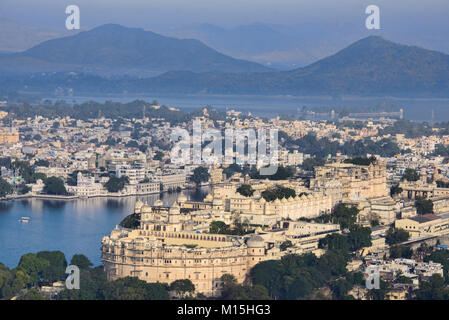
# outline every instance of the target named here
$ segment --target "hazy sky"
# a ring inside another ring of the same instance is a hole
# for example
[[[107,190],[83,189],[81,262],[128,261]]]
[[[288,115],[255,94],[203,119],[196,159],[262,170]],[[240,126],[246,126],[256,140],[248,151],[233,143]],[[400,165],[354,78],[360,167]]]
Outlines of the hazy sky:
[[[184,25],[203,23],[211,23],[226,27],[230,27],[257,22],[262,22],[272,24],[289,25],[322,26],[331,28],[346,25],[359,26],[363,29],[365,16],[365,7],[372,4],[378,5],[381,10],[381,28],[417,32],[449,32],[449,0],[443,0],[281,0],[66,0],[0,0],[0,17],[8,19],[32,26],[55,28],[64,28],[65,22],[65,7],[72,4],[80,6],[82,28],[89,28],[106,23],[116,23],[150,29],[161,30]]]

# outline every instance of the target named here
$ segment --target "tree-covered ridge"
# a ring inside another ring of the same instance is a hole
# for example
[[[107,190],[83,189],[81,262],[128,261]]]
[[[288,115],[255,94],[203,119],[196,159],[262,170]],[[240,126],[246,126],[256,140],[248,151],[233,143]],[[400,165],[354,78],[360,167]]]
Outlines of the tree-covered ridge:
[[[311,297],[317,289],[325,285],[338,278],[342,278],[349,274],[346,269],[347,260],[344,255],[336,251],[328,251],[318,259],[314,254],[310,253],[299,255],[287,255],[278,260],[270,260],[262,262],[253,267],[250,272],[250,277],[253,284],[267,289],[269,296],[273,299],[306,299]],[[351,275],[349,278],[354,279]],[[354,284],[358,281],[354,281]]]
[[[92,268],[92,264],[87,257],[81,254],[75,254],[70,261],[70,265],[78,266],[80,270],[80,290],[70,290],[66,289],[59,293],[54,298],[61,300],[156,300],[169,299],[169,293],[170,289],[167,284],[157,283],[148,283],[133,277],[128,277],[112,281],[108,281],[102,267],[98,267]],[[22,256],[17,267],[11,270],[0,263],[0,299],[10,299],[15,296],[19,299],[30,300],[42,300],[51,298],[37,290],[41,285],[50,285],[54,282],[59,281],[65,281],[67,276],[66,272],[67,262],[65,256],[61,251],[41,251],[36,254],[30,253]],[[175,286],[176,290],[182,291],[184,287]],[[187,289],[192,290],[191,285]]]
[[[35,288],[39,285],[46,284],[61,280],[65,277],[65,272],[67,264],[64,253],[58,251],[43,251],[36,254],[29,253],[22,256],[17,267],[11,270],[0,263],[0,299],[9,299],[27,289]]]

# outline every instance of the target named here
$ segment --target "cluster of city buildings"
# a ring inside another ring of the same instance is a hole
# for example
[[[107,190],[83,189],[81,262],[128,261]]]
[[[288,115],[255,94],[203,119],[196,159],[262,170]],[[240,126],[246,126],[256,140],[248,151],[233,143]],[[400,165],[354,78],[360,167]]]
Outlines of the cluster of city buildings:
[[[216,296],[221,293],[221,276],[227,273],[232,274],[240,283],[245,280],[252,266],[264,260],[278,259],[287,254],[300,254],[311,252],[319,256],[325,251],[319,245],[320,240],[330,234],[347,232],[337,224],[313,222],[314,218],[331,213],[333,207],[340,203],[363,208],[360,216],[377,217],[383,213],[383,207],[388,207],[390,202],[396,203],[389,195],[386,178],[386,166],[381,162],[373,163],[367,166],[344,163],[337,161],[315,169],[315,177],[308,187],[296,180],[275,181],[251,179],[243,176],[243,181],[226,183],[213,187],[211,193],[207,195],[203,201],[192,201],[181,195],[172,207],[162,207],[161,201],[152,206],[140,202],[136,203],[135,212],[140,218],[140,226],[136,229],[117,228],[102,240],[102,250],[105,273],[112,279],[133,275],[150,282],[159,281],[170,283],[179,279],[190,279],[200,293]],[[210,232],[210,225],[217,220],[231,226],[240,223],[254,231],[246,235],[216,234]],[[372,235],[372,246],[362,251],[361,256],[386,251],[385,236],[386,226],[381,226]],[[269,190],[275,186],[280,186],[294,190],[297,196],[266,201],[262,195],[264,190]],[[251,185],[253,191],[252,195],[243,196],[237,191],[241,183]],[[399,217],[400,208],[393,207],[394,221]],[[366,222],[361,220],[362,225]]]
[[[395,123],[390,119],[364,121],[363,125],[345,124],[349,119],[338,122],[299,120],[264,119],[256,117],[242,117],[238,111],[227,111],[226,120],[212,120],[206,108],[202,115],[176,126],[191,129],[193,120],[199,120],[203,127],[243,129],[278,128],[293,141],[311,133],[341,145],[348,141],[378,141],[391,138],[403,152],[391,157],[376,156],[377,160],[368,164],[357,164],[346,161],[348,157],[338,152],[336,156],[327,158],[325,164],[315,166],[312,175],[300,166],[312,156],[282,143],[279,147],[279,166],[295,167],[299,173],[285,180],[253,179],[241,172],[225,175],[226,165],[206,165],[210,178],[201,184],[211,185],[209,194],[201,201],[194,201],[181,194],[172,206],[165,207],[160,200],[151,205],[140,201],[136,202],[134,213],[139,219],[139,227],[135,229],[117,227],[102,239],[102,257],[104,269],[110,280],[133,275],[149,282],[172,282],[179,279],[190,279],[198,292],[213,296],[220,295],[222,274],[233,274],[240,284],[246,279],[251,268],[258,263],[266,260],[279,259],[286,254],[311,252],[319,256],[325,251],[319,245],[320,239],[335,233],[344,234],[348,232],[337,224],[316,222],[318,217],[331,214],[337,204],[358,207],[357,224],[371,227],[371,246],[358,251],[360,259],[382,260],[379,265],[385,274],[400,271],[416,280],[442,273],[441,265],[412,260],[388,260],[389,246],[385,241],[388,228],[404,229],[410,236],[407,245],[415,246],[423,242],[435,244],[437,240],[449,234],[449,165],[445,157],[433,155],[437,146],[449,147],[449,136],[438,134],[416,138],[408,138],[403,134],[383,134],[385,128]],[[35,165],[35,171],[49,177],[54,176],[63,179],[68,193],[75,197],[138,196],[169,191],[179,191],[193,185],[190,179],[199,164],[172,164],[170,135],[174,126],[164,118],[121,119],[121,123],[101,116],[85,121],[68,117],[51,119],[38,116],[22,120],[12,120],[9,125],[0,129],[0,157],[28,161],[32,166],[43,161],[49,165]],[[24,184],[20,173],[4,165],[0,168],[1,177],[13,185]],[[267,200],[263,193],[277,187],[287,188],[294,191],[294,196]],[[128,179],[124,188],[118,192],[109,192],[105,185],[111,177]],[[415,205],[415,199],[427,199],[433,202],[433,212],[419,215]],[[40,196],[45,186],[39,178],[35,183],[29,183],[30,191],[24,196]],[[228,228],[226,233],[211,233],[211,224],[218,221],[225,223]],[[414,181],[404,180],[403,176],[407,169],[416,170],[420,177]],[[250,185],[253,192],[249,195],[242,195],[238,190],[243,184]],[[365,263],[347,265],[350,270],[363,270]],[[245,232],[238,235],[231,232],[243,224]],[[398,193],[390,193],[392,187],[397,187]]]

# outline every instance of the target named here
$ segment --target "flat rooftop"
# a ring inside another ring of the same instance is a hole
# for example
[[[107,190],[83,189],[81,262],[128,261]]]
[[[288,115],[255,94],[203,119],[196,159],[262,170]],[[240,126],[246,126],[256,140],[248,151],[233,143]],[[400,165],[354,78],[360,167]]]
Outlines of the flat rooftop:
[[[424,215],[419,215],[415,217],[410,218],[410,219],[420,223],[423,223],[439,219],[443,218],[440,216],[438,216],[434,214],[426,214]]]

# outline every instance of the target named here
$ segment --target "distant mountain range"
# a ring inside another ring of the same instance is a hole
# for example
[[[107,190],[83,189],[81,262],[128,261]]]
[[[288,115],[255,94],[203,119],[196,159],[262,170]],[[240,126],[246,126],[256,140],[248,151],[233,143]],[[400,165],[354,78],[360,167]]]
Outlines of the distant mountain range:
[[[0,70],[7,72],[61,72],[65,71],[74,72],[87,72],[93,74],[112,75],[152,76],[174,70],[200,72],[258,72],[271,71],[271,69],[256,63],[232,58],[220,53],[197,40],[189,39],[177,39],[159,35],[150,31],[136,28],[129,28],[114,24],[108,24],[70,36],[46,41],[23,52],[0,55]]]
[[[161,29],[159,33],[178,38],[191,38],[201,40],[207,45],[225,54],[238,58],[260,63],[279,70],[290,70],[294,68],[303,67],[337,52],[343,47],[360,39],[373,35],[381,36],[390,40],[406,44],[410,44],[442,52],[449,53],[449,42],[444,28],[434,28],[430,26],[406,26],[398,24],[390,25],[386,28],[381,30],[367,30],[358,20],[349,20],[330,23],[299,21],[295,24],[287,25],[272,24],[261,22],[227,28],[222,27],[208,23],[183,26],[169,29]]]
[[[282,72],[228,74],[205,73],[199,74],[183,72],[170,72],[152,79],[142,80],[144,87],[156,91],[173,91],[189,93],[238,94],[326,95],[339,95],[343,94],[366,95],[391,95],[414,96],[426,95],[435,96],[449,96],[449,55],[412,46],[401,45],[376,36],[371,36],[358,41],[334,55],[318,61],[306,67]]]
[[[267,65],[273,65],[276,67],[287,68],[291,69],[294,64],[298,62],[304,65],[317,60],[312,48],[305,48],[305,43],[300,37],[288,33],[281,27],[276,27],[261,23],[255,23],[247,25],[242,25],[228,29],[211,24],[205,23],[204,24],[185,26],[163,32],[165,34],[179,38],[190,38],[199,39],[209,46],[219,51],[232,56],[257,62]],[[319,57],[326,56],[325,54]]]
[[[106,93],[178,93],[201,94],[231,94],[328,96],[351,95],[366,96],[449,97],[449,55],[413,46],[398,44],[377,36],[371,36],[358,41],[335,54],[304,67],[288,71],[273,71],[255,63],[234,59],[219,53],[196,40],[180,40],[166,37],[138,29],[125,28],[117,25],[106,25],[87,32],[82,32],[74,36],[48,41],[22,53],[14,54],[0,54],[0,68],[13,65],[20,69],[36,66],[43,71],[51,71],[55,67],[72,67],[76,73],[63,72],[15,76],[0,73],[0,87],[10,90],[20,90],[53,92],[57,87],[74,89],[75,94]],[[105,78],[86,71],[129,70],[135,69],[151,72],[169,71],[153,77],[139,78],[128,76]]]

